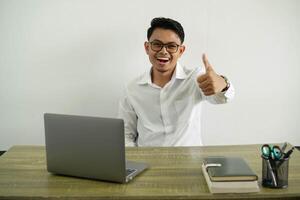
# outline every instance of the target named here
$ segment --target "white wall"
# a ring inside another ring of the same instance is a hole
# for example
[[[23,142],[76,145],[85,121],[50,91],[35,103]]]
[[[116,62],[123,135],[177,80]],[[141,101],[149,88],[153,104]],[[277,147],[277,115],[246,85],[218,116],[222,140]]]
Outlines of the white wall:
[[[298,104],[300,100],[300,54],[300,1],[294,0],[229,0],[223,1],[203,0],[185,1],[177,0],[153,1],[137,0],[124,1],[110,0],[97,1],[89,0],[48,0],[44,1],[34,0],[0,0],[0,150],[4,150],[15,144],[44,144],[43,113],[48,112],[113,117],[117,116],[118,102],[123,93],[125,83],[148,69],[150,65],[142,45],[146,38],[146,31],[152,18],[158,16],[171,17],[181,22],[185,29],[187,50],[180,62],[191,68],[202,65],[201,54],[206,51],[216,71],[229,77],[236,87],[236,99],[228,105],[215,105],[205,104],[203,114],[203,137],[205,145],[262,143],[288,141],[296,145],[300,145],[300,108]]]

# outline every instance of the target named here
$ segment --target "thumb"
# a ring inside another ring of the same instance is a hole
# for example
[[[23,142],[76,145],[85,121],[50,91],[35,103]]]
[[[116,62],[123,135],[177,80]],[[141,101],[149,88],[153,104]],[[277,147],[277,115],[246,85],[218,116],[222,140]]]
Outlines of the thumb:
[[[207,57],[205,53],[202,55],[202,59],[206,70],[206,73],[210,71],[213,71],[213,69],[210,63],[209,62]]]

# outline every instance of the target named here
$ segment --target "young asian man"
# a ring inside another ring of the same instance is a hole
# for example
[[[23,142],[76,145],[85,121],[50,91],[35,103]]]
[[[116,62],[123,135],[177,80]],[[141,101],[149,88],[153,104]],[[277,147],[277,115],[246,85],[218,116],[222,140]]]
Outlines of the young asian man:
[[[185,51],[184,40],[184,30],[180,23],[172,19],[159,17],[153,19],[147,33],[147,40],[144,44],[145,50],[152,66],[149,71],[138,77],[132,81],[127,85],[124,98],[121,101],[119,107],[119,117],[124,119],[125,125],[125,141],[127,146],[198,146],[203,145],[201,135],[201,110],[202,102],[206,100],[214,104],[226,103],[234,97],[234,90],[232,85],[226,77],[216,73],[204,53],[202,57],[204,68],[199,67],[192,70],[182,66],[178,61]]]

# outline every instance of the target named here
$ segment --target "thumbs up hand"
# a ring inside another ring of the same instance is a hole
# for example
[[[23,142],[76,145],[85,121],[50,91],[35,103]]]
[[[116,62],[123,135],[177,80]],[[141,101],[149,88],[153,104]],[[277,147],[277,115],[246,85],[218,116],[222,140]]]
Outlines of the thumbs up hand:
[[[202,58],[206,71],[206,73],[202,75],[198,76],[197,81],[200,88],[206,97],[207,96],[213,95],[222,91],[226,86],[227,85],[225,80],[220,76],[217,74],[216,74],[208,60],[206,54],[203,54]]]

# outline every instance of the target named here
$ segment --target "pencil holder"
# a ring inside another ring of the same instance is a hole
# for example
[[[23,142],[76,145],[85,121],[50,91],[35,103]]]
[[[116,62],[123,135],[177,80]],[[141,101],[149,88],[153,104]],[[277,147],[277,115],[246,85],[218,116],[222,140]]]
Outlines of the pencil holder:
[[[288,174],[289,162],[289,158],[287,158],[279,160],[265,159],[267,158],[262,157],[262,186],[266,187],[275,188],[287,188],[288,186]]]

